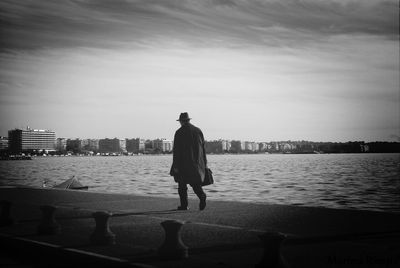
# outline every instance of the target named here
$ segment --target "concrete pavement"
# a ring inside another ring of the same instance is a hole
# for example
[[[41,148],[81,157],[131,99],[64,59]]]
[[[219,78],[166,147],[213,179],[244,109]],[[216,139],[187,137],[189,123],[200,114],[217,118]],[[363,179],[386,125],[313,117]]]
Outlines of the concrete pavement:
[[[400,214],[365,211],[330,209],[266,204],[262,205],[238,202],[208,201],[205,211],[198,211],[198,199],[190,199],[190,211],[176,211],[178,199],[117,194],[97,193],[68,190],[3,187],[0,191],[0,200],[11,202],[10,216],[16,221],[14,225],[0,227],[0,243],[8,249],[1,254],[3,262],[13,261],[21,265],[44,266],[73,266],[80,264],[98,266],[161,267],[254,267],[264,258],[264,249],[259,236],[267,232],[279,232],[288,236],[281,246],[281,256],[292,267],[383,267],[397,267],[400,263]],[[184,222],[181,231],[182,242],[189,248],[189,258],[182,260],[164,260],[160,258],[157,251],[165,239],[165,233],[160,223],[167,220],[176,220]],[[106,246],[91,245],[89,238],[97,225],[91,214],[97,211],[107,211],[113,214],[109,221],[110,231],[115,234],[115,244]],[[43,205],[56,205],[55,219],[61,227],[60,233],[53,235],[37,235],[37,228],[42,217],[39,207]]]

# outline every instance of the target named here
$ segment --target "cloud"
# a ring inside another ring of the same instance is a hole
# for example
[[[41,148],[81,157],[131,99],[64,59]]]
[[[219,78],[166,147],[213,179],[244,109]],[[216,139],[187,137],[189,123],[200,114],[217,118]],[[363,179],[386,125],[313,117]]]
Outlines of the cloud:
[[[398,36],[398,5],[397,1],[364,0],[117,0],[13,1],[3,0],[0,4],[0,92],[2,131],[17,125],[40,123],[68,134],[80,130],[94,136],[95,131],[87,127],[87,120],[99,120],[98,133],[102,133],[102,120],[115,123],[115,129],[125,127],[115,116],[131,123],[131,132],[146,131],[143,136],[152,136],[161,131],[159,126],[140,125],[144,115],[149,122],[167,122],[186,109],[205,127],[215,124],[208,119],[213,114],[236,119],[219,126],[213,126],[215,138],[227,138],[230,131],[244,138],[275,131],[275,136],[319,132],[321,140],[327,140],[326,133],[345,139],[347,130],[356,125],[360,130],[356,136],[363,138],[372,127],[379,127],[385,137],[398,131]],[[174,131],[165,127],[163,136]],[[340,127],[344,133],[336,133],[335,129]],[[246,122],[244,127],[236,122]],[[121,130],[120,135],[128,135]]]
[[[284,45],[293,42],[306,41],[311,36],[345,34],[364,34],[381,36],[392,39],[397,39],[399,26],[397,1],[360,1],[282,0],[207,0],[203,1],[187,0],[182,1],[172,0],[167,1],[163,0],[98,0],[94,1],[86,0],[55,1],[43,0],[15,2],[16,1],[0,1],[1,49],[34,49],[81,46],[86,47],[107,47],[112,46],[143,47],[158,42],[178,40],[199,46],[214,45],[232,46],[239,45]]]

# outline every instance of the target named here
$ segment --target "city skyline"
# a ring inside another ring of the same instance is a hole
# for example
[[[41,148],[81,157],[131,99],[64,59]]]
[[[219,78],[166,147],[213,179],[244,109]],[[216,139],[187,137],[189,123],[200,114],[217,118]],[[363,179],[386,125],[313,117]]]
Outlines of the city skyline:
[[[127,1],[70,1],[56,2],[38,0],[27,3],[8,1],[0,2],[0,13],[3,22],[0,47],[0,135],[6,136],[9,129],[30,127],[36,128],[51,128],[61,137],[90,137],[94,138],[115,137],[140,137],[172,139],[180,124],[176,120],[181,112],[188,112],[194,124],[202,129],[206,140],[252,140],[256,141],[297,140],[342,142],[353,141],[400,141],[399,52],[399,17],[398,1],[369,0],[297,1],[254,0],[154,1],[131,0]]]
[[[113,139],[128,140],[135,139],[139,139],[148,141],[161,140],[173,141],[173,138],[163,137],[159,136],[151,137],[142,137],[135,135],[129,136],[109,137],[111,136],[82,137],[76,136],[68,137],[64,137],[57,135],[57,131],[47,128],[43,129],[32,128],[28,126],[24,128],[14,128],[7,131],[19,130],[40,131],[50,132],[54,132],[56,140],[60,139],[67,140],[90,140]],[[302,140],[288,139],[265,140],[245,139],[230,139],[221,137],[214,139],[204,139],[209,142],[216,141],[235,141],[248,142],[263,143],[286,142],[305,142],[320,143],[318,142],[325,143],[332,143],[339,142],[337,143],[358,142],[386,142],[388,141],[378,140],[371,141],[359,140],[338,141],[320,140],[308,140],[300,139]],[[7,138],[7,135],[0,135],[0,137]],[[400,141],[393,141],[396,142],[400,142]]]
[[[8,131],[8,139],[0,138],[0,144],[2,155],[7,154],[6,159],[10,155],[26,153],[59,155],[63,153],[67,153],[67,155],[107,155],[107,153],[131,155],[140,153],[149,154],[172,153],[174,141],[166,139],[157,139],[153,140],[142,138],[126,138],[82,139],[56,138],[56,132],[48,130],[40,130],[28,128],[26,129],[16,129]],[[208,153],[287,153],[309,154],[332,153],[392,153],[399,152],[399,148],[400,142],[372,142],[356,141],[343,143],[300,141],[276,141],[265,142],[233,140],[224,140],[220,139],[212,141],[205,141],[205,148]]]

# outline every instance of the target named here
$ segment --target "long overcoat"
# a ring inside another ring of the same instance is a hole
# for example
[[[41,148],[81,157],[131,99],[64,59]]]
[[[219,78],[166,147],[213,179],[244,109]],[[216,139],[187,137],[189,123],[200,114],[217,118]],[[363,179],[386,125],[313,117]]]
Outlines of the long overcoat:
[[[173,150],[173,161],[170,174],[174,177],[176,182],[183,182],[191,185],[200,184],[204,181],[205,169],[207,163],[204,137],[202,131],[197,127],[189,123],[183,125],[175,132]],[[178,174],[173,173],[174,168],[178,169]]]

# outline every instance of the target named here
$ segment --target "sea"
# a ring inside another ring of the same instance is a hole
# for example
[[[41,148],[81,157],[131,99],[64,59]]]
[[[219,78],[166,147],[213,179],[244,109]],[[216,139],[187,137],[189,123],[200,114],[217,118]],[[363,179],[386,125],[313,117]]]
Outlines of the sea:
[[[204,188],[209,200],[219,200],[258,203],[263,204],[279,204],[347,209],[380,211],[400,213],[400,154],[241,154],[235,155],[227,154],[225,155],[208,155],[208,165],[213,172],[215,183]],[[93,156],[35,157],[31,160],[16,160],[0,161],[0,186],[15,185],[33,187],[42,187],[45,180],[49,188],[74,176],[83,184],[89,186],[89,191],[96,192],[117,193],[178,198],[177,185],[169,174],[173,155],[135,155],[131,156]],[[193,191],[189,189],[189,196],[195,198]]]

